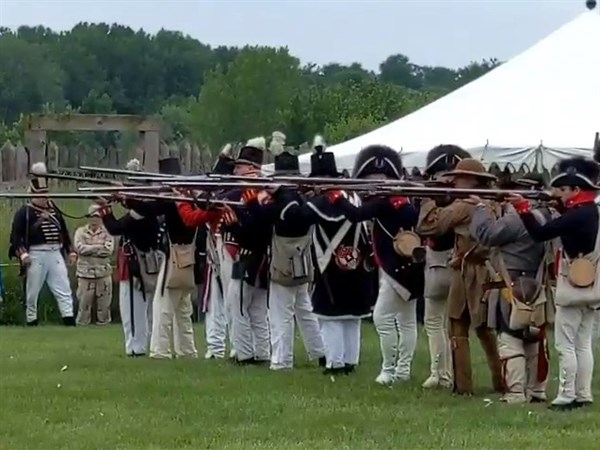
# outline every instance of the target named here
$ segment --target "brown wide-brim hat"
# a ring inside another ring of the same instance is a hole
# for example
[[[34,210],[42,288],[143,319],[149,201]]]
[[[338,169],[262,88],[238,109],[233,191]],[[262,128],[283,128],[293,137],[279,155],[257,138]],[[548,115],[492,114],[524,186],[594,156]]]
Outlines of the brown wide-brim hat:
[[[443,176],[460,177],[474,177],[491,181],[496,181],[497,177],[494,175],[487,172],[484,166],[480,161],[471,158],[467,158],[458,162],[454,170],[442,174]]]

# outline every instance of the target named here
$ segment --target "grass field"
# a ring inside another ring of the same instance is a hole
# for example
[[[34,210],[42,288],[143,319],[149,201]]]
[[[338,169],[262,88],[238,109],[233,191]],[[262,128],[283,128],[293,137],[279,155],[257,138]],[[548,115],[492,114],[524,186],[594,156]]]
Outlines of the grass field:
[[[300,345],[297,352],[297,370],[289,373],[273,373],[263,367],[235,367],[226,361],[129,359],[123,356],[120,326],[81,328],[41,327],[37,329],[0,327],[0,449],[379,449],[586,449],[597,448],[600,433],[598,407],[566,413],[551,412],[539,405],[506,405],[498,402],[498,397],[485,392],[489,383],[481,352],[475,348],[478,395],[470,399],[455,397],[446,391],[424,392],[419,386],[427,375],[428,363],[425,335],[421,331],[412,382],[390,388],[379,387],[372,381],[378,372],[379,356],[376,335],[370,324],[365,322],[361,366],[355,375],[330,380],[308,362]],[[203,350],[201,327],[197,331],[199,350]],[[554,396],[556,383],[553,378],[549,394]],[[599,384],[596,377],[595,394],[599,395]],[[556,361],[552,361],[553,377],[556,373]]]

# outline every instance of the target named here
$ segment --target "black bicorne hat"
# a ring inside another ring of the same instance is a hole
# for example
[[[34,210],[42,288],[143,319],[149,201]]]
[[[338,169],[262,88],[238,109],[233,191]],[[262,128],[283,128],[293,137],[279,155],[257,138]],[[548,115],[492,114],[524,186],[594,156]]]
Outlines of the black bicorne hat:
[[[575,157],[560,161],[558,166],[559,174],[553,178],[550,182],[551,187],[559,188],[560,187],[578,187],[583,190],[600,190],[600,186],[597,185],[600,173],[600,169],[598,165],[595,161],[581,157]]]
[[[536,173],[529,173],[519,178],[515,179],[514,183],[518,186],[533,190],[543,190],[546,186],[544,178],[542,174]]]
[[[286,151],[274,157],[274,170],[276,174],[299,174],[300,172],[298,156],[291,153]]]
[[[352,176],[355,178],[362,178],[374,174],[380,174],[393,179],[401,179],[403,174],[403,170],[401,158],[398,152],[389,147],[381,145],[372,145],[362,149],[358,154],[356,158]]]
[[[212,173],[219,175],[232,175],[234,171],[235,161],[231,158],[224,156],[219,156],[218,159],[213,168]]]
[[[266,148],[266,141],[264,137],[258,137],[248,140],[247,142],[241,149],[235,162],[237,164],[247,164],[259,168],[262,166],[264,159],[264,155]]]
[[[175,157],[168,157],[159,160],[159,174],[176,175],[180,175],[182,171],[181,172],[181,167],[180,160]]]
[[[437,173],[449,171],[453,170],[458,163],[459,162],[464,159],[471,158],[471,155],[465,150],[455,145],[439,145],[428,152],[426,162],[425,174],[431,176]]]

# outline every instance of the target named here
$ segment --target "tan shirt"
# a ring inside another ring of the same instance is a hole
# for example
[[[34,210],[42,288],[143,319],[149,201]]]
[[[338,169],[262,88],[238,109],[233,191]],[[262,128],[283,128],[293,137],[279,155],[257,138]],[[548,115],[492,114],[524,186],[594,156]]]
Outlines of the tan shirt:
[[[449,265],[453,270],[448,299],[449,307],[449,316],[453,319],[461,319],[466,307],[470,316],[471,324],[476,327],[480,325],[486,321],[487,311],[482,301],[484,296],[483,285],[487,280],[489,275],[484,263],[490,257],[490,250],[477,242],[470,234],[469,226],[476,207],[462,200],[456,200],[446,207],[437,207],[433,201],[427,199],[421,206],[420,215],[416,231],[423,236],[441,236],[452,230],[455,234],[455,244]]]
[[[103,226],[98,227],[94,232],[89,225],[85,225],[76,230],[74,238],[74,248],[78,255],[77,268],[77,277],[83,278],[94,279],[103,278],[111,275],[111,270],[110,257],[114,250],[114,240]]]

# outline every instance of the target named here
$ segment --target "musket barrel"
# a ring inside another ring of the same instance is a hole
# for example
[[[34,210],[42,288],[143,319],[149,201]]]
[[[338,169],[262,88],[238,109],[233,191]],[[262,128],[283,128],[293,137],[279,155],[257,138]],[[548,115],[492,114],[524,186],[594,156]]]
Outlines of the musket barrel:
[[[149,172],[138,171],[119,169],[107,168],[88,166],[80,166],[80,169],[90,172],[103,173],[117,175],[145,176],[151,177],[162,178],[176,178],[176,175],[172,175],[164,174]]]
[[[75,175],[69,175],[52,172],[38,175],[30,174],[32,175],[49,179],[65,180],[67,181],[84,182],[105,185],[117,185],[122,184],[115,180],[108,179],[104,178],[88,177]],[[133,186],[133,183],[124,183],[129,186]]]
[[[47,193],[14,193],[4,192],[0,194],[0,199],[26,199],[39,198],[62,199],[87,199],[98,198],[102,195],[89,192],[58,193],[49,192]]]
[[[126,196],[140,199],[157,200],[162,200],[200,204],[209,204],[235,206],[244,206],[243,202],[225,200],[209,198],[196,198],[183,196],[152,194],[140,193],[122,192]]]
[[[104,193],[127,192],[148,191],[152,191],[169,190],[168,187],[159,185],[151,185],[129,186],[119,186],[112,186],[94,187],[90,186],[80,187],[78,189],[79,192],[100,192]]]

